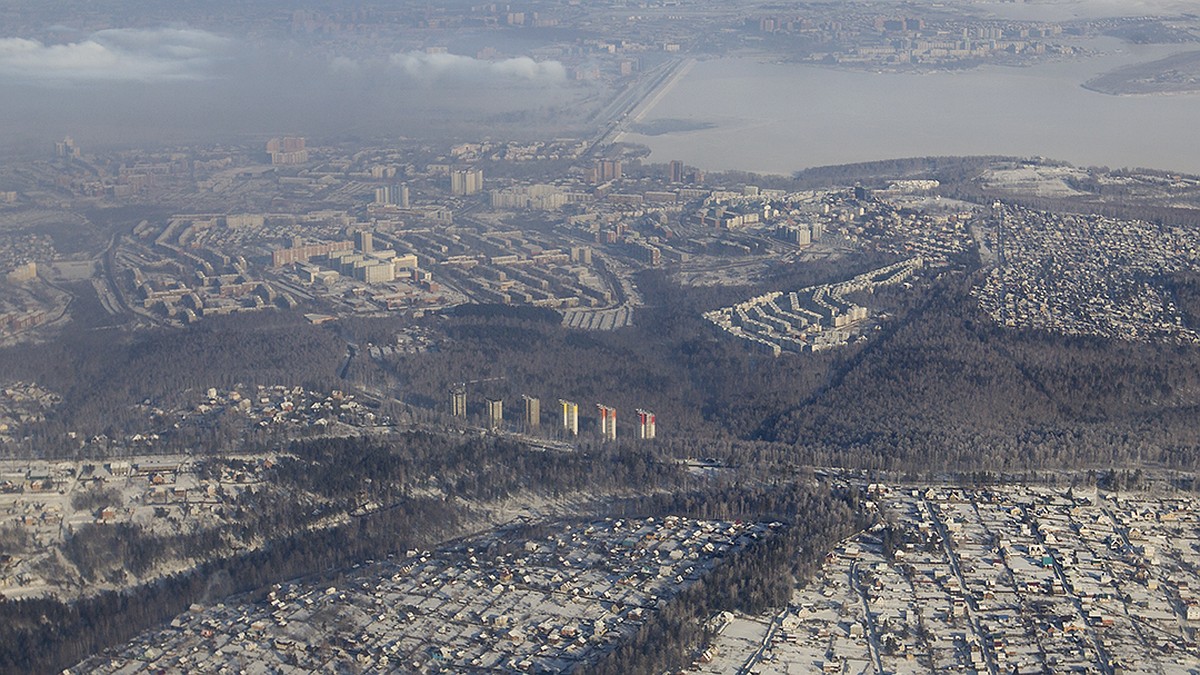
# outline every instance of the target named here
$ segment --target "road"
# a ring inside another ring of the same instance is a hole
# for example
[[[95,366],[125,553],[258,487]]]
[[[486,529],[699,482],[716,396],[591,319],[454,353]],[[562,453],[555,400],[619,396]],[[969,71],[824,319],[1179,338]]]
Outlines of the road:
[[[116,252],[123,234],[122,230],[117,230],[113,235],[102,259],[103,263],[104,277],[110,292],[117,302],[121,311],[128,315],[133,315],[133,311],[128,304],[121,290],[116,277]]]
[[[349,342],[347,345],[346,359],[343,366],[339,372],[339,379],[346,379],[353,360],[357,354],[357,345]]]
[[[772,643],[776,632],[780,626],[783,618],[788,614],[789,608],[785,608],[785,610],[775,615],[770,622],[761,643],[756,650],[737,671],[737,675],[748,675],[753,672],[755,668],[762,659],[765,653]]]
[[[861,600],[864,613],[864,620],[870,657],[875,666],[878,673],[885,673],[881,658],[880,640],[875,622],[871,617],[871,608],[866,590],[862,586],[857,562],[853,562],[850,567],[849,578],[851,587]]]
[[[694,59],[679,59],[668,60],[644,73],[632,84],[628,86],[616,96],[610,104],[597,113],[595,120],[607,120],[599,133],[581,157],[587,158],[616,141],[621,134],[625,132],[628,123],[637,121],[665,95],[667,91],[687,73],[695,63]]]
[[[921,499],[925,511],[931,514],[935,527],[940,538],[945,556],[958,583],[961,590],[969,588],[964,574],[961,567],[958,555],[954,550],[951,535],[944,522],[944,516],[927,500]],[[986,659],[988,672],[992,675],[999,675],[1000,670],[995,658],[994,650],[987,646],[987,633],[983,628],[979,619],[979,609],[973,596],[969,594],[963,594],[967,605],[967,614],[966,618],[972,632],[979,641]]]

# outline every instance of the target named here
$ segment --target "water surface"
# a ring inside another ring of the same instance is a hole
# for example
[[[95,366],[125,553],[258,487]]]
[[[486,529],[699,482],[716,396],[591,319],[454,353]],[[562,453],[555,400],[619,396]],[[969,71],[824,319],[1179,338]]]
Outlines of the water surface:
[[[786,174],[807,167],[912,156],[989,154],[1050,157],[1088,166],[1141,166],[1200,173],[1200,95],[1117,97],[1082,89],[1080,83],[1122,65],[1153,60],[1196,45],[1137,46],[1106,39],[1091,42],[1105,52],[1095,57],[1023,67],[986,66],[970,70],[917,73],[862,72],[802,64],[766,63],[756,58],[727,58],[700,62],[640,118],[643,124],[667,118],[713,125],[709,128],[651,136],[628,133],[621,140],[643,143],[652,149],[651,161],[663,162],[675,159],[710,170],[737,169]]]

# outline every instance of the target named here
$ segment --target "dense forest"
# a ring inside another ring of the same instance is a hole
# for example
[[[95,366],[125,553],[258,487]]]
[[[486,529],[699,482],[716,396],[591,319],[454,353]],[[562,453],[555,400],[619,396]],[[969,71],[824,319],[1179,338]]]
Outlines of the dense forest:
[[[810,168],[795,172],[792,177],[797,189],[816,189],[847,185],[859,182],[864,185],[882,187],[893,180],[910,178],[933,179],[948,183],[964,182],[976,178],[981,172],[1002,162],[1022,162],[1021,158],[998,156],[928,156],[875,161]]]
[[[595,425],[593,403],[611,404],[630,419],[635,408],[653,410],[660,419],[659,438],[694,439],[703,444],[718,439],[749,438],[762,422],[764,413],[795,402],[798,392],[816,390],[825,383],[830,365],[853,357],[855,350],[776,360],[764,358],[747,350],[744,344],[727,338],[701,316],[703,311],[739,300],[760,289],[798,288],[834,278],[850,277],[880,262],[878,258],[865,256],[837,267],[830,263],[777,270],[752,287],[678,288],[662,270],[646,271],[637,280],[644,295],[656,301],[638,312],[635,327],[613,332],[578,332],[537,317],[480,311],[428,319],[428,326],[447,338],[436,352],[391,356],[384,365],[395,383],[394,396],[419,407],[446,411],[449,387],[456,382],[490,380],[468,390],[472,416],[481,417],[484,396],[501,397],[516,404],[522,394],[540,397],[545,417],[560,397],[581,405],[581,432],[591,432]],[[362,326],[359,335],[371,335]]]
[[[830,352],[773,358],[748,351],[740,341],[726,338],[698,317],[703,310],[764,290],[802,286],[805,279],[772,277],[746,288],[679,289],[658,271],[641,275],[639,284],[654,303],[639,314],[636,327],[616,332],[580,334],[545,321],[481,316],[443,317],[433,321],[448,341],[437,353],[398,356],[385,364],[396,384],[396,396],[416,405],[445,410],[448,384],[478,378],[498,378],[470,392],[476,401],[487,395],[518,401],[521,394],[609,404],[623,410],[641,407],[658,413],[660,448],[679,457],[720,456],[737,445],[740,462],[755,461],[745,454],[762,453],[759,460],[914,472],[999,471],[1110,466],[1115,462],[1195,469],[1200,438],[1192,420],[1200,405],[1200,351],[1190,346],[1133,343],[1000,328],[980,312],[968,292],[974,279],[966,272],[948,272],[912,291],[887,290],[868,300],[894,317],[865,343]],[[1182,277],[1174,282],[1184,311],[1195,305],[1195,280]]]
[[[816,461],[850,458],[869,468],[1004,471],[1043,468],[1069,468],[1148,464],[1195,470],[1200,446],[1200,433],[1193,420],[1200,403],[1200,350],[1190,346],[1133,343],[1000,329],[980,315],[962,280],[949,279],[930,290],[929,305],[882,342],[866,349],[856,365],[842,374],[816,399],[791,408],[761,428],[762,438],[805,447]]]

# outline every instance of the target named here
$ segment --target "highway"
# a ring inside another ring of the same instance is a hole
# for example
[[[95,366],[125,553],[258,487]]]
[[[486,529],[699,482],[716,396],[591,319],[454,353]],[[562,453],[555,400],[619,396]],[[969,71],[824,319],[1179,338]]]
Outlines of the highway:
[[[658,102],[674,84],[688,72],[695,63],[693,58],[675,58],[666,61],[643,73],[637,80],[622,91],[592,119],[599,121],[607,120],[596,137],[583,154],[585,158],[593,155],[599,150],[616,141],[621,134],[625,132],[627,123],[636,121]]]

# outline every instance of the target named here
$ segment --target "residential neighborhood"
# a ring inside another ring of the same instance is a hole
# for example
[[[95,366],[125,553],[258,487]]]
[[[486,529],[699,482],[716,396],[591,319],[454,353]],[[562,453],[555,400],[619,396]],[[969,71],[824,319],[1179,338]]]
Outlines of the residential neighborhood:
[[[786,609],[771,617],[724,616],[722,634],[713,645],[700,672],[823,673],[1150,673],[1183,672],[1200,667],[1195,631],[1200,625],[1200,550],[1194,494],[1017,486],[973,488],[871,484],[867,490],[868,506],[878,512],[880,523],[830,551],[819,577],[796,591]]]

